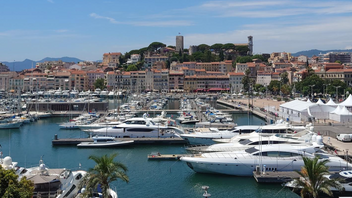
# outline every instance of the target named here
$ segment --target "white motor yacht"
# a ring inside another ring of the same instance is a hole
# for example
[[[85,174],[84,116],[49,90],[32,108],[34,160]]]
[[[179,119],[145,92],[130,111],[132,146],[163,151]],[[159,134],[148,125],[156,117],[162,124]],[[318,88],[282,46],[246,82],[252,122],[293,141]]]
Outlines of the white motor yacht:
[[[151,119],[149,119],[144,116],[143,118],[133,118],[126,120],[122,123],[116,126],[107,128],[103,128],[94,130],[86,130],[95,135],[102,135],[118,137],[141,138],[146,137],[153,138],[162,137],[160,138],[181,137],[177,134],[183,132],[181,129],[174,127],[154,123]]]
[[[318,155],[323,159],[328,159],[329,161],[327,165],[330,171],[339,171],[346,167],[346,161],[337,156],[329,154],[319,151],[316,145],[282,145],[278,144],[276,145],[265,145],[253,147],[240,151],[204,153],[200,155],[196,155],[192,157],[181,157],[181,160],[185,162],[190,168],[196,172],[205,173],[212,173],[239,176],[252,176],[254,171],[264,166],[266,171],[291,171],[300,170],[304,164],[301,155],[313,158]],[[347,168],[351,169],[352,167],[350,163]]]
[[[281,134],[271,135],[261,133],[253,132],[249,134],[243,134],[233,137],[232,141],[228,143],[223,143],[215,144],[208,146],[204,146],[188,147],[187,150],[195,153],[200,152],[204,153],[207,152],[223,152],[243,150],[260,144],[264,145],[277,144],[291,144],[296,145],[301,144],[305,144],[308,142],[315,142],[317,137],[315,133],[307,130],[303,136],[296,134],[297,138],[294,136],[286,137]]]

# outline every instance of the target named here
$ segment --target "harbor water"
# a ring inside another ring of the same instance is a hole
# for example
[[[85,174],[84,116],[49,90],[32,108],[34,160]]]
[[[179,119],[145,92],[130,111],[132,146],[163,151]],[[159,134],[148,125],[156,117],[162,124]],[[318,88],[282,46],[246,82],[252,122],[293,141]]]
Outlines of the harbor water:
[[[126,165],[129,169],[127,173],[130,180],[128,184],[118,181],[112,183],[112,188],[117,191],[119,197],[153,198],[158,197],[185,197],[189,198],[202,197],[203,193],[202,186],[206,185],[210,187],[208,191],[213,197],[229,198],[236,197],[298,197],[296,194],[278,184],[259,184],[251,177],[238,177],[196,173],[186,166],[186,164],[180,161],[148,161],[147,155],[153,152],[159,152],[163,154],[178,154],[185,153],[184,145],[136,145],[123,148],[85,149],[79,149],[75,146],[52,146],[51,142],[56,134],[61,138],[71,138],[88,137],[88,134],[77,130],[60,130],[58,124],[67,121],[68,117],[55,117],[51,118],[43,119],[23,126],[18,130],[10,129],[0,131],[0,142],[2,151],[4,156],[10,155],[14,161],[18,162],[18,165],[25,167],[37,166],[41,157],[49,168],[66,168],[75,170],[80,169],[87,170],[94,166],[94,162],[87,159],[91,155],[95,155],[100,156],[105,154],[118,153],[117,160]],[[234,121],[240,125],[248,124],[248,114],[233,114]],[[257,117],[250,115],[249,117],[251,124],[263,124],[263,120]]]

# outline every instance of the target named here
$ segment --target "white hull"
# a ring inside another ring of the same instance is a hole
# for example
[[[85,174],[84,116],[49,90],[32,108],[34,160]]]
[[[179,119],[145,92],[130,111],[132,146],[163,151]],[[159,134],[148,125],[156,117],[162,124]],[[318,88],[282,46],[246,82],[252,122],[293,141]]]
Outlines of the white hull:
[[[199,122],[199,120],[184,120],[179,123],[183,124],[193,124]]]
[[[82,148],[84,147],[88,147],[92,148],[91,147],[95,148],[100,147],[98,148],[105,147],[114,147],[128,145],[134,143],[133,139],[132,141],[116,141],[100,142],[83,142],[77,145],[77,146]]]
[[[252,176],[254,171],[256,170],[256,166],[260,166],[260,161],[259,157],[254,157],[240,158],[242,157],[234,158],[221,158],[221,153],[219,158],[211,158],[211,160],[208,158],[202,158],[182,157],[181,160],[186,162],[188,166],[196,172],[202,173],[206,173],[223,174],[237,176]],[[266,165],[267,170],[278,171],[291,171],[300,170],[304,163],[301,157],[291,157],[283,158],[279,159],[270,157],[262,157],[261,162],[262,165]],[[341,159],[341,163],[335,162],[330,162],[326,165],[330,167],[329,171],[337,171],[341,170],[346,167],[346,163]]]
[[[22,124],[22,122],[17,122],[13,123],[0,123],[0,129],[13,129],[20,128],[20,127]]]

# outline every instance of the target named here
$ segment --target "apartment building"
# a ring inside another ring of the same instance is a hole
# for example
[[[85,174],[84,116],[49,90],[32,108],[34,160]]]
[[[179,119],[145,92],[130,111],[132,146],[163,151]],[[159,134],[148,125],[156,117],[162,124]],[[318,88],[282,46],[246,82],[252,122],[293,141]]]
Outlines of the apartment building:
[[[184,90],[185,92],[204,91],[228,91],[230,87],[229,80],[229,76],[227,75],[218,75],[220,76],[213,75],[209,75],[199,76],[193,75],[195,76],[185,76],[184,83]]]
[[[17,73],[15,72],[3,72],[1,73],[0,74],[0,90],[6,91],[10,89],[11,89],[9,80],[12,78],[17,76]]]
[[[260,84],[264,86],[267,85],[269,85],[272,79],[271,80],[272,74],[272,72],[258,71],[257,75],[256,84]]]
[[[183,71],[174,70],[170,70],[169,73],[169,88],[170,90],[174,89],[175,90],[179,89],[183,89],[184,85],[183,82],[184,84],[184,75]]]
[[[25,91],[42,90],[46,90],[47,84],[47,75],[46,73],[32,72],[33,73],[28,73],[24,74],[23,86],[23,90]]]
[[[120,64],[119,59],[122,54],[119,52],[114,52],[110,53],[110,52],[108,53],[104,53],[103,56],[103,62],[102,62],[104,66],[115,65]]]
[[[70,76],[71,88],[73,88],[79,91],[88,90],[88,77],[86,72],[85,71],[77,70],[72,70],[70,71],[71,75]]]
[[[90,90],[94,90],[94,84],[97,79],[105,79],[105,74],[102,69],[97,69],[95,70],[91,70],[86,72],[88,77],[88,87]]]
[[[243,88],[242,80],[244,76],[245,76],[243,72],[235,73],[237,72],[230,72],[229,74],[228,72],[229,80],[229,81],[231,92],[239,93]]]
[[[168,57],[166,56],[157,55],[153,55],[151,56],[146,56],[144,60],[147,67],[150,68],[152,67],[155,62],[160,61],[166,62],[168,59]]]

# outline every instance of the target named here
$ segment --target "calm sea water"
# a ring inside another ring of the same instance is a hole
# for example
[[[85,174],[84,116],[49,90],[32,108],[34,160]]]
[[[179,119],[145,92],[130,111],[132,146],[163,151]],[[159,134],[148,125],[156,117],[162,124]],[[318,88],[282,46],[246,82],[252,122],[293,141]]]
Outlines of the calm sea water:
[[[10,155],[14,161],[17,161],[19,166],[29,167],[38,165],[39,161],[42,155],[47,166],[51,168],[60,168],[65,167],[71,169],[77,169],[81,163],[81,169],[86,170],[94,166],[93,161],[87,159],[91,155],[101,155],[115,153],[119,153],[117,160],[125,164],[129,168],[128,175],[131,181],[127,184],[120,181],[112,183],[113,189],[114,187],[120,197],[152,198],[159,197],[201,197],[204,191],[200,188],[204,185],[210,186],[209,193],[214,197],[229,198],[242,196],[247,197],[299,197],[284,187],[283,190],[281,185],[265,184],[258,184],[252,177],[237,177],[196,173],[187,167],[186,164],[180,161],[148,161],[146,156],[152,152],[158,151],[163,154],[174,154],[185,153],[183,145],[153,145],[133,146],[124,148],[102,149],[79,149],[75,146],[65,146],[53,147],[51,142],[55,134],[60,138],[68,138],[87,137],[87,134],[78,130],[60,130],[57,123],[67,121],[67,118],[59,117],[53,118],[43,119],[31,124],[25,125],[18,130],[0,130],[0,142],[4,156]],[[234,121],[241,125],[247,124],[248,120],[247,114],[244,115],[234,114]],[[256,117],[250,116],[251,123],[256,124],[260,124],[264,121]]]

